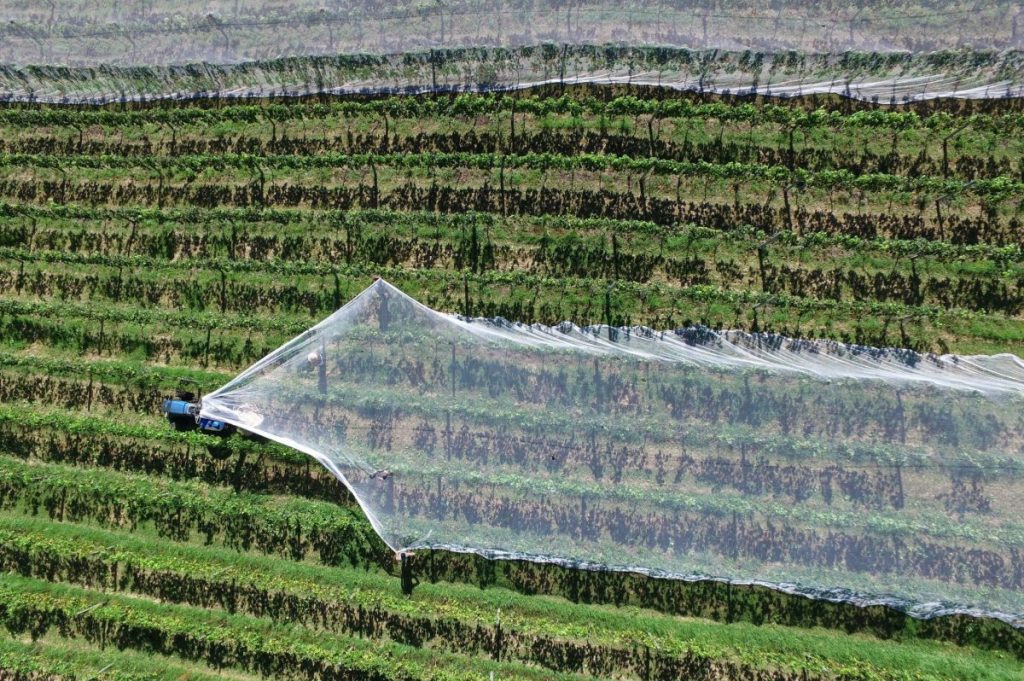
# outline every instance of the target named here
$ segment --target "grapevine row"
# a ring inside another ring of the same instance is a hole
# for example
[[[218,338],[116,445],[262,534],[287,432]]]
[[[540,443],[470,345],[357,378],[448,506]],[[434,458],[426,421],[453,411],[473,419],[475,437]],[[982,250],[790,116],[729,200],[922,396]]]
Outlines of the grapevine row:
[[[69,155],[56,156],[37,154],[0,154],[0,168],[83,169],[125,169],[146,168],[197,173],[213,170],[238,169],[258,173],[270,170],[290,170],[388,167],[398,169],[466,168],[479,170],[522,169],[545,171],[613,171],[679,177],[702,177],[712,181],[749,182],[764,180],[778,187],[810,188],[831,191],[888,192],[925,193],[953,197],[968,195],[996,201],[1024,192],[1024,182],[1003,176],[966,181],[921,175],[907,177],[883,173],[856,174],[848,170],[825,170],[814,172],[805,169],[737,162],[725,163],[680,161],[599,154],[511,154],[455,152],[429,152],[418,154],[354,154],[326,153],[309,156],[292,155],[210,154],[168,156]]]
[[[235,616],[223,616],[183,606],[156,604],[122,596],[103,597],[74,587],[58,587],[34,580],[8,576],[0,578],[0,623],[14,635],[26,633],[37,639],[54,629],[62,638],[81,639],[100,646],[108,645],[173,656],[187,660],[204,661],[218,669],[238,668],[253,674],[277,678],[344,678],[362,681],[411,681],[418,678],[442,681],[467,681],[480,678],[486,669],[518,678],[535,679],[553,678],[550,669],[543,673],[524,665],[495,663],[432,651],[433,657],[405,646],[380,641],[368,642],[334,633],[329,639],[295,628],[267,626]],[[558,673],[554,678],[567,681],[581,677]],[[697,670],[705,660],[698,658],[690,665]]]
[[[210,107],[164,105],[123,111],[102,108],[40,107],[12,107],[0,109],[0,125],[18,128],[47,127],[123,129],[150,124],[179,127],[192,126],[209,128],[225,122],[248,124],[273,121],[280,123],[341,117],[384,116],[421,120],[449,117],[473,118],[506,113],[541,117],[553,115],[582,116],[652,116],[662,119],[710,120],[757,125],[903,130],[925,128],[941,134],[968,121],[974,129],[1011,135],[1024,127],[1024,113],[978,114],[962,117],[940,112],[922,115],[916,112],[871,108],[847,114],[836,110],[800,108],[800,102],[755,104],[699,101],[695,96],[685,93],[676,98],[619,96],[608,99],[586,96],[551,96],[465,93],[452,96],[424,97],[387,97],[364,100],[334,100],[326,103],[268,104],[240,104],[236,101],[218,100]]]
[[[449,214],[484,213],[525,216],[572,215],[585,219],[628,220],[642,219],[659,225],[692,224],[724,232],[746,225],[772,234],[782,231],[813,232],[862,238],[931,239],[966,245],[988,243],[998,247],[1016,245],[1022,224],[1018,216],[1003,220],[959,214],[939,195],[933,205],[926,201],[915,214],[860,211],[838,214],[811,206],[795,206],[799,194],[789,192],[790,210],[763,203],[697,201],[647,192],[615,191],[611,189],[518,188],[493,186],[488,176],[479,187],[450,186],[434,180],[424,187],[399,175],[390,179],[401,183],[392,190],[360,182],[354,186],[327,186],[285,182],[262,183],[257,179],[242,184],[206,183],[112,182],[97,180],[79,182],[9,178],[0,180],[0,197],[21,202],[44,204],[50,200],[91,205],[137,205],[139,210],[176,205],[205,209],[232,207],[242,209],[302,207],[307,210],[415,210]]]
[[[321,211],[282,209],[102,207],[0,203],[0,215],[7,219],[1,232],[5,246],[109,255],[165,255],[170,259],[187,256],[204,258],[248,256],[257,259],[308,260],[320,242],[344,233],[346,238],[385,231],[407,237],[428,230],[441,239],[461,243],[474,227],[482,235],[495,230],[531,232],[538,229],[556,233],[618,235],[623,252],[638,248],[637,244],[675,236],[696,240],[734,241],[751,250],[767,235],[736,227],[726,232],[685,224],[664,226],[637,220],[580,219],[570,216],[504,217],[489,213],[462,214],[375,210]],[[820,232],[801,234],[783,229],[773,235],[774,243],[799,250],[836,247],[846,250],[899,257],[935,259],[940,262],[988,260],[1009,264],[1024,261],[1024,251],[1018,243],[1004,246],[958,244],[920,239],[865,238]],[[343,260],[347,250],[338,244],[313,260]]]

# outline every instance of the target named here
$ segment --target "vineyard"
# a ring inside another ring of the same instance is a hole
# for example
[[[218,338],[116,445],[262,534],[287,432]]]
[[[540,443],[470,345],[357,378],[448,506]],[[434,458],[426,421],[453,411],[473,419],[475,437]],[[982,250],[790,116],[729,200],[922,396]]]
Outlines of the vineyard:
[[[454,0],[440,4],[372,0],[326,3],[302,0],[286,3],[264,0],[243,3],[224,0],[210,2],[157,0],[139,5],[97,0],[86,13],[59,2],[42,7],[27,0],[6,2],[0,58],[4,63],[63,64],[96,66],[209,62],[223,64],[291,56],[331,54],[395,54],[429,48],[491,45],[509,48],[544,43],[657,45],[721,48],[739,46],[771,52],[837,53],[866,50],[927,52],[966,47],[989,49],[1021,48],[1024,35],[1024,19],[1019,5],[1011,0],[995,0],[982,4],[958,0],[891,0],[883,4],[853,0],[827,0],[815,3],[781,3],[762,0],[736,0],[726,5],[690,0],[651,0],[639,6],[625,6],[604,0],[580,0],[560,4],[542,0]]]
[[[184,383],[208,393],[346,303],[380,276],[422,304],[444,312],[552,325],[569,320],[581,326],[730,329],[936,353],[1024,355],[1024,117],[1018,100],[928,100],[885,108],[832,96],[768,99],[630,87],[553,85],[510,93],[127,102],[100,106],[11,103],[0,109],[0,552],[0,662],[5,678],[681,679],[1018,679],[1024,657],[1019,601],[1024,585],[1024,528],[1016,510],[1024,466],[1019,457],[1021,423],[988,402],[965,401],[953,424],[912,390],[899,408],[920,415],[902,426],[883,420],[885,404],[854,390],[841,405],[801,399],[799,388],[633,375],[586,362],[569,371],[448,357],[420,365],[375,347],[344,367],[345,382],[316,411],[385,459],[401,482],[378,493],[379,502],[471,532],[504,509],[520,503],[519,527],[550,528],[613,555],[641,535],[652,552],[699,542],[714,561],[797,561],[803,571],[825,570],[854,587],[892,585],[894,564],[912,585],[955,584],[959,594],[982,589],[1009,617],[948,614],[921,619],[889,605],[865,606],[756,583],[680,580],[427,549],[412,556],[416,587],[404,596],[397,562],[349,492],[315,460],[281,445],[174,431],[160,415],[161,402]],[[746,430],[695,424],[679,452],[658,449],[658,425],[645,415],[734,409],[752,389],[770,408]],[[509,475],[489,481],[504,497],[473,494],[474,469],[482,461],[519,464],[536,454],[551,504],[522,505],[536,490]],[[834,447],[834,421],[846,419],[852,441],[903,426],[906,448]],[[476,414],[485,376],[505,377],[488,397],[529,403],[529,414]],[[641,485],[668,513],[658,525],[626,513],[631,485]],[[583,484],[564,471],[585,477],[588,523],[569,524]],[[594,413],[559,411],[573,394],[586,394]],[[751,513],[748,498],[775,508],[785,524]],[[465,469],[463,483],[442,488],[437,470]],[[935,468],[925,450],[954,436]],[[563,433],[582,423],[598,435],[574,440]],[[918,517],[905,507],[930,490]],[[451,393],[447,416],[432,393]]]

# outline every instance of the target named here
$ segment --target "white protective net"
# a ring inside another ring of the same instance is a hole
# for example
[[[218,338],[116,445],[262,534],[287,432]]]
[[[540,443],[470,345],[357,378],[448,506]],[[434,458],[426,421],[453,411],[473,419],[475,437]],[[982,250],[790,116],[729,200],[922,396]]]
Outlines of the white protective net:
[[[614,0],[448,0],[383,2],[379,0],[161,0],[83,3],[66,0],[6,0],[0,3],[0,97],[15,100],[68,101],[205,96],[516,88],[551,82],[634,83],[706,91],[804,95],[828,92],[889,103],[945,96],[980,98],[1020,96],[1024,93],[1024,10],[1019,0],[968,1],[964,0],[797,0],[647,0],[625,4]]]
[[[856,602],[886,602],[923,617],[953,611],[984,613],[1024,625],[1024,525],[1019,512],[1024,484],[1024,364],[1017,356],[926,356],[906,351],[693,328],[664,332],[633,328],[520,325],[501,320],[467,319],[431,310],[380,279],[331,316],[269,355],[202,402],[202,415],[236,424],[313,456],[349,487],[384,541],[395,550],[429,547],[688,578],[699,577],[758,583]]]

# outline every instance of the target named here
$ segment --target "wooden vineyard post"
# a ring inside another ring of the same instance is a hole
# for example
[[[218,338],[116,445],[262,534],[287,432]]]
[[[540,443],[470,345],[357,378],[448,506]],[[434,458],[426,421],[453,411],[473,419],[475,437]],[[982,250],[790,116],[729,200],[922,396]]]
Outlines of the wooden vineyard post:
[[[411,558],[414,553],[403,551],[399,553],[401,587],[403,595],[410,596],[418,582],[413,573],[413,567]]]
[[[496,661],[500,661],[501,657],[503,642],[503,632],[500,619],[501,613],[500,608],[498,608],[496,614],[494,636],[493,642],[492,659]]]

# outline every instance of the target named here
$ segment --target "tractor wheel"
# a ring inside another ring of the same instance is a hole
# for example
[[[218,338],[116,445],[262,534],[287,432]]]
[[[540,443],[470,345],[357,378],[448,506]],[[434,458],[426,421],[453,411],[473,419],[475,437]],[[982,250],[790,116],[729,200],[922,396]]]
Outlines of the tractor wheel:
[[[190,416],[176,415],[168,415],[167,417],[169,422],[176,431],[183,432],[194,430],[198,427],[194,418]]]

